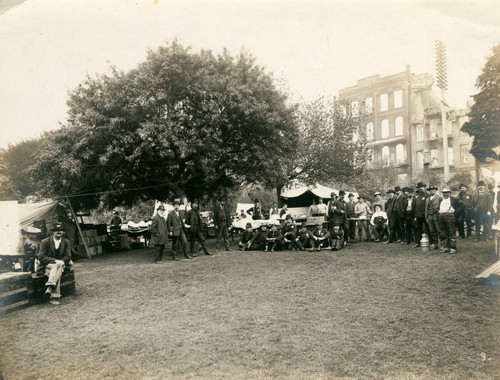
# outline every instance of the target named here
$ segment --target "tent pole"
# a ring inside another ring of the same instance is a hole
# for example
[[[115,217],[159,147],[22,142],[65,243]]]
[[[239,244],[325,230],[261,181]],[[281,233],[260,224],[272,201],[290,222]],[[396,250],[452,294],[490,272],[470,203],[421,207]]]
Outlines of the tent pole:
[[[83,242],[88,258],[91,259],[91,256],[86,242],[84,237],[80,226],[76,215],[74,211],[70,201],[68,197],[66,197],[70,210],[75,221],[81,238]]]

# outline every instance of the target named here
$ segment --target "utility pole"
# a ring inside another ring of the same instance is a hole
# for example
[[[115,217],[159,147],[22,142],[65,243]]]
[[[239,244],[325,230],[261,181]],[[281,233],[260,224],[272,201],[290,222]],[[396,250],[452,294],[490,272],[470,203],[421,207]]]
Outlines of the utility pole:
[[[436,57],[436,68],[437,84],[441,91],[441,111],[442,127],[443,149],[443,155],[444,177],[445,182],[448,182],[450,177],[449,169],[448,150],[447,115],[446,117],[445,98],[445,90],[447,90],[447,82],[446,59],[446,49],[444,44],[440,41],[436,39],[435,43]]]

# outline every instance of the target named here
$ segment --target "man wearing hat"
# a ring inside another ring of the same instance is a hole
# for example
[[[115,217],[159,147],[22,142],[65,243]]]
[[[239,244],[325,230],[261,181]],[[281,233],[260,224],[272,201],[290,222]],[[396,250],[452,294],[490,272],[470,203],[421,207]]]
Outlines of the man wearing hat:
[[[116,209],[113,214],[114,214],[110,224],[110,230],[116,231],[120,231],[121,230],[122,220],[118,211]]]
[[[396,186],[394,190],[396,195],[393,198],[392,209],[390,213],[389,220],[390,238],[388,242],[400,241],[404,240],[403,236],[404,226],[404,202],[405,198],[403,194],[400,186]]]
[[[205,245],[205,237],[202,230],[202,222],[199,210],[197,201],[193,201],[191,204],[191,209],[186,213],[186,217],[185,222],[188,228],[190,228],[190,249],[192,257],[196,256],[197,251],[196,246],[196,242],[200,242],[199,243],[205,255],[212,255],[207,249]]]
[[[347,217],[348,221],[347,221],[349,233],[349,239],[355,239],[356,221],[351,219],[356,218],[355,207],[357,203],[354,199],[355,199],[355,197],[353,193],[349,193],[348,197],[349,201],[346,204],[347,213]]]
[[[443,198],[440,203],[439,210],[439,219],[441,243],[441,247],[440,251],[453,254],[456,253],[456,216],[462,211],[465,206],[459,199],[451,196],[451,190],[448,188],[444,188],[442,192],[443,194]]]
[[[414,221],[415,217],[414,202],[413,193],[413,189],[408,187],[404,187],[403,191],[405,198],[403,205],[404,213],[404,228],[405,226],[404,235],[404,241],[402,241],[402,244],[411,244],[417,240],[415,237],[415,225]]]
[[[488,241],[491,234],[491,226],[489,223],[489,219],[491,216],[491,212],[493,205],[493,201],[491,196],[486,190],[486,186],[484,181],[479,181],[477,185],[478,188],[477,192],[473,197],[472,204],[476,225],[476,241],[481,241],[481,227],[483,227],[483,240]]]
[[[312,247],[312,241],[311,243],[312,234],[308,231],[306,222],[303,222],[299,229],[295,242],[298,248],[299,249],[303,251],[305,249],[309,247]]]
[[[393,189],[389,189],[386,193],[388,196],[388,198],[385,204],[386,212],[388,220],[389,230],[389,237],[387,241],[384,243],[392,243],[391,236],[391,220],[393,212],[394,206],[395,196],[395,192]]]
[[[282,246],[285,250],[286,248],[295,250],[297,245],[296,240],[297,239],[296,228],[293,223],[292,218],[290,214],[287,214],[285,220],[285,222],[281,229],[282,241]]]
[[[426,200],[429,194],[425,189],[427,185],[419,181],[416,187],[416,194],[413,199],[412,207],[414,211],[414,217],[415,237],[416,243],[412,246],[415,248],[420,246],[420,242],[423,232],[430,236],[428,227],[425,216],[426,204]]]
[[[226,209],[224,200],[220,199],[214,213],[214,221],[215,227],[218,231],[216,242],[216,252],[218,252],[219,243],[223,238],[226,251],[230,251],[229,244],[229,233],[228,229],[231,222],[230,212]],[[260,208],[258,200],[255,200],[254,212],[261,209]],[[260,214],[258,214],[259,218],[255,218],[255,213],[251,216],[255,220],[260,218]]]
[[[163,262],[163,256],[166,244],[168,243],[168,234],[167,223],[165,219],[165,207],[161,205],[157,207],[157,212],[153,217],[151,225],[149,227],[151,234],[151,240],[156,249],[154,259],[154,263],[158,264]]]
[[[472,231],[472,195],[468,192],[466,184],[460,184],[459,189],[459,193],[458,198],[463,202],[465,206],[463,210],[457,217],[457,221],[459,236],[461,238],[466,238],[471,239]],[[467,235],[465,233],[464,222],[466,223],[466,227]]]
[[[365,198],[362,194],[358,196],[358,201],[355,207],[355,212],[356,218],[359,218],[358,223],[358,237],[362,242],[363,230],[367,241],[371,240],[370,232],[368,224],[369,218],[372,212],[365,200]]]
[[[175,255],[182,249],[184,253],[184,257],[188,259],[192,259],[188,252],[188,245],[186,235],[184,229],[184,223],[181,217],[179,209],[180,205],[180,199],[176,198],[173,203],[174,210],[169,213],[167,217],[167,229],[172,240],[172,250],[173,260],[178,261]]]
[[[239,241],[238,246],[239,244],[239,249],[242,251],[246,250],[248,244],[255,234],[252,227],[252,225],[250,222],[246,224],[246,229],[242,234]]]
[[[312,248],[310,249],[320,251],[322,247],[327,247],[329,243],[329,240],[330,234],[326,228],[323,228],[322,223],[316,223],[315,229],[314,229],[312,234],[311,235],[311,244]]]
[[[268,234],[269,233],[267,229],[267,223],[262,223],[259,230],[256,233],[252,238],[247,244],[247,250],[264,250],[266,245]]]
[[[429,227],[430,232],[429,237],[430,248],[439,249],[438,242],[439,244],[439,234],[440,230],[439,221],[439,209],[442,198],[443,199],[441,195],[437,193],[437,186],[430,186],[427,190],[429,191],[429,195],[426,200],[426,220]]]
[[[260,203],[258,199],[255,199],[254,204],[254,205],[251,209],[247,210],[247,213],[251,212],[253,221],[254,220],[259,220],[264,218],[262,209]]]
[[[63,271],[68,269],[72,262],[71,259],[71,252],[69,239],[63,238],[64,229],[62,223],[56,223],[52,229],[53,235],[41,241],[40,249],[37,255],[39,263],[37,270],[38,275],[44,275],[48,277],[48,280],[45,285],[47,286],[46,294],[50,294],[50,299],[49,303],[56,305],[61,303],[57,300],[61,297],[60,290],[60,282]]]
[[[385,203],[382,199],[382,195],[381,192],[375,192],[374,197],[375,199],[373,203],[373,209],[377,204],[381,206],[381,210],[384,211],[385,211]]]
[[[341,246],[348,246],[349,244],[348,242],[350,233],[349,228],[347,222],[347,204],[344,199],[345,195],[345,191],[340,189],[339,193],[339,197],[334,204],[335,208],[334,213],[337,217],[336,218],[337,221],[343,220],[342,221],[341,227],[343,231],[343,242],[341,242]],[[334,227],[336,224],[334,221]]]

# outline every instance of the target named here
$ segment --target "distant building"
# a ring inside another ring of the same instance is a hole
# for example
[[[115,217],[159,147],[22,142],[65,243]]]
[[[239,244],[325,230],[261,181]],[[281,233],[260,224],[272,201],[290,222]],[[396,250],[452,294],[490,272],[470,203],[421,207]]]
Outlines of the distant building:
[[[377,75],[358,80],[356,85],[340,90],[339,97],[350,102],[354,113],[358,113],[365,132],[369,151],[367,165],[367,171],[386,176],[390,172],[400,185],[412,185],[418,180],[424,180],[424,164],[429,162],[429,177],[443,179],[443,154],[440,99],[432,93],[433,78],[431,74],[412,74],[407,64],[406,71],[384,77]],[[475,160],[469,153],[473,139],[459,130],[467,120],[466,111],[446,107],[448,120],[448,153],[451,178],[455,173],[470,173],[472,180],[476,180]]]

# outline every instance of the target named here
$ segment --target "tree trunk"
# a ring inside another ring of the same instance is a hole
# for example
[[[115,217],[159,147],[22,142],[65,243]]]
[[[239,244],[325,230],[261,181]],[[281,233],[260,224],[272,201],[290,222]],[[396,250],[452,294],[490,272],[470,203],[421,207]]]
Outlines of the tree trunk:
[[[281,194],[283,186],[277,186],[276,189],[277,198],[278,206],[279,207],[281,208],[283,205],[280,198],[281,198]]]

